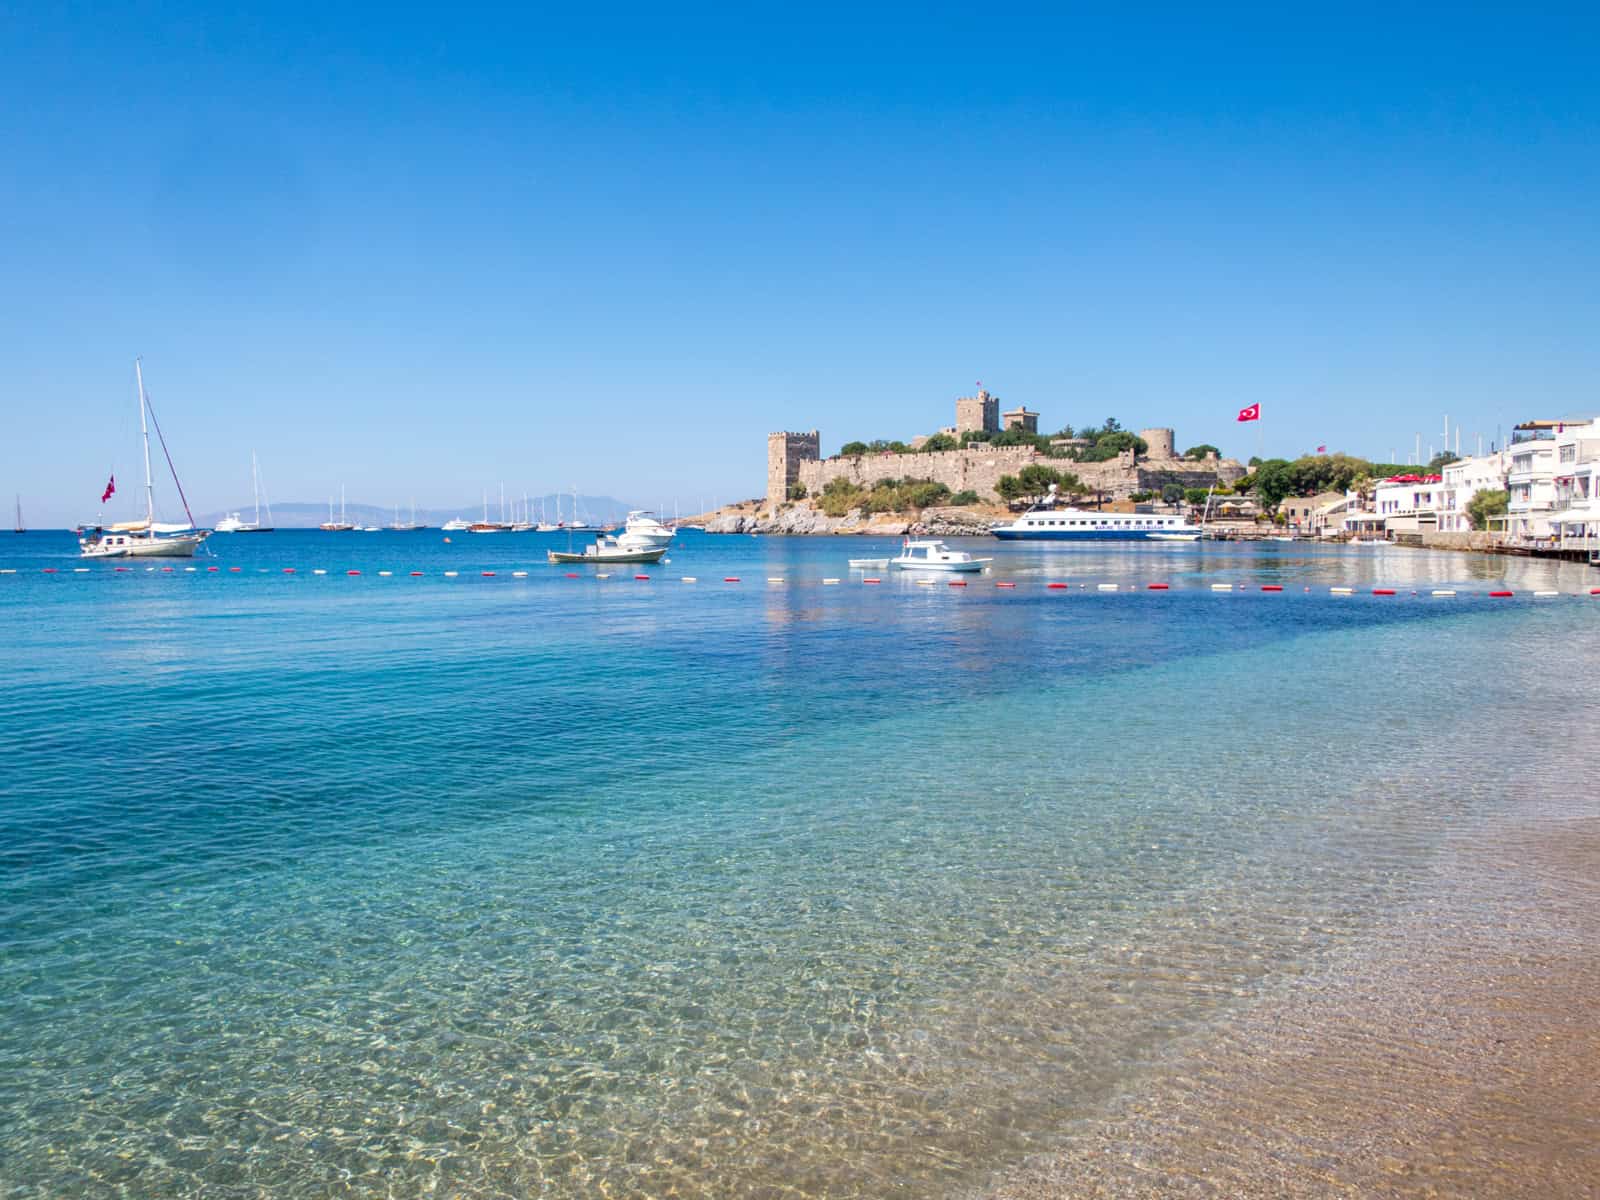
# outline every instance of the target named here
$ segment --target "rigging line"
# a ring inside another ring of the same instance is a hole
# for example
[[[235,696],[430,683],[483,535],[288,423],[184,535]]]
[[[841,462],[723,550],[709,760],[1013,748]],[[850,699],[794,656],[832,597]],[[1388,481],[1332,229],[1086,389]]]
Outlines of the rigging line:
[[[153,407],[148,391],[145,392],[145,402],[150,414],[152,424],[154,425],[165,457],[191,527],[195,527],[195,522],[189,507],[180,481],[178,477]]]

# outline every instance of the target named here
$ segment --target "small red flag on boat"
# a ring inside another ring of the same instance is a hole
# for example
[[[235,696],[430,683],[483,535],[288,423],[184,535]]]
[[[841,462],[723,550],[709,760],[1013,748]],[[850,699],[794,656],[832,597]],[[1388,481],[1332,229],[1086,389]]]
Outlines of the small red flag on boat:
[[[101,500],[102,504],[106,503],[116,491],[114,473],[109,478],[102,495]]]
[[[1254,421],[1260,419],[1260,404],[1257,403],[1240,410],[1237,419],[1240,422]]]

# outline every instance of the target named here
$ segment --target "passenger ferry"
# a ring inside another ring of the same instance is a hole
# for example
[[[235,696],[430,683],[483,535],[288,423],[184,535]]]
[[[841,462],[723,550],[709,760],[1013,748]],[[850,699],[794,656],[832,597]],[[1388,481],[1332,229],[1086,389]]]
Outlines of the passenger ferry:
[[[994,527],[991,531],[995,537],[1010,540],[1062,540],[1066,541],[1117,540],[1196,541],[1202,536],[1202,528],[1190,524],[1182,516],[1150,513],[1122,513],[1037,506],[1021,514],[1012,524]]]

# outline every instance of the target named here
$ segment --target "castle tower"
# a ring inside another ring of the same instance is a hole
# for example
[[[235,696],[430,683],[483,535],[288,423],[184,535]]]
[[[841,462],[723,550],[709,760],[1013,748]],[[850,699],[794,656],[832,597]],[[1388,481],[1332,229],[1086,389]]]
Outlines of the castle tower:
[[[814,429],[808,432],[775,432],[769,434],[767,457],[767,505],[774,509],[787,500],[790,486],[797,480],[801,462],[820,460],[820,432]]]
[[[1039,413],[1030,411],[1023,406],[1002,414],[1004,430],[1018,429],[1031,434],[1037,434]]]
[[[1146,459],[1156,461],[1167,461],[1175,458],[1175,437],[1174,430],[1170,428],[1152,428],[1141,430],[1138,436],[1147,443]]]
[[[960,397],[956,402],[956,427],[957,435],[968,432],[996,432],[1000,430],[998,399],[980,387],[976,397]]]

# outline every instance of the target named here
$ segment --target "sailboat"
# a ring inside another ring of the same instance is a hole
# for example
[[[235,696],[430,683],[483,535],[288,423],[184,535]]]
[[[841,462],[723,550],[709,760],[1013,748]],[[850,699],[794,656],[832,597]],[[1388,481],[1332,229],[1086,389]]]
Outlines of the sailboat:
[[[577,489],[575,487],[572,492],[573,504],[573,521],[562,527],[569,532],[603,532],[599,526],[588,524],[579,517]]]
[[[19,534],[26,531],[24,526],[20,504],[20,493],[16,498],[16,506],[14,532]]]
[[[336,521],[333,514],[333,503],[330,495],[329,502],[329,520],[318,527],[324,531],[352,531],[357,527],[347,520],[345,514],[345,487],[341,484],[339,517]]]
[[[155,519],[148,433],[147,411],[150,406],[142,384],[142,362],[136,358],[135,363],[146,492],[146,516],[141,520],[81,528],[79,541],[81,557],[191,557],[210,532],[195,527],[174,468],[173,479],[190,521],[183,525],[157,523]],[[102,505],[115,493],[114,474],[102,494]],[[165,454],[166,448],[157,421],[157,432]]]
[[[502,522],[491,522],[488,517],[487,498],[486,490],[483,494],[483,519],[479,522],[471,523],[468,527],[469,532],[480,534],[506,532],[508,527]]]
[[[414,498],[411,503],[411,514],[409,522],[401,523],[399,506],[395,505],[395,520],[387,527],[393,531],[414,531],[422,528],[417,522]]]
[[[252,483],[255,511],[255,518],[253,522],[243,522],[238,512],[231,513],[216,524],[214,532],[221,533],[257,533],[272,532],[270,501],[267,508],[268,516],[268,524],[263,526],[261,522],[261,490],[259,480],[259,470],[256,454],[252,450]]]

